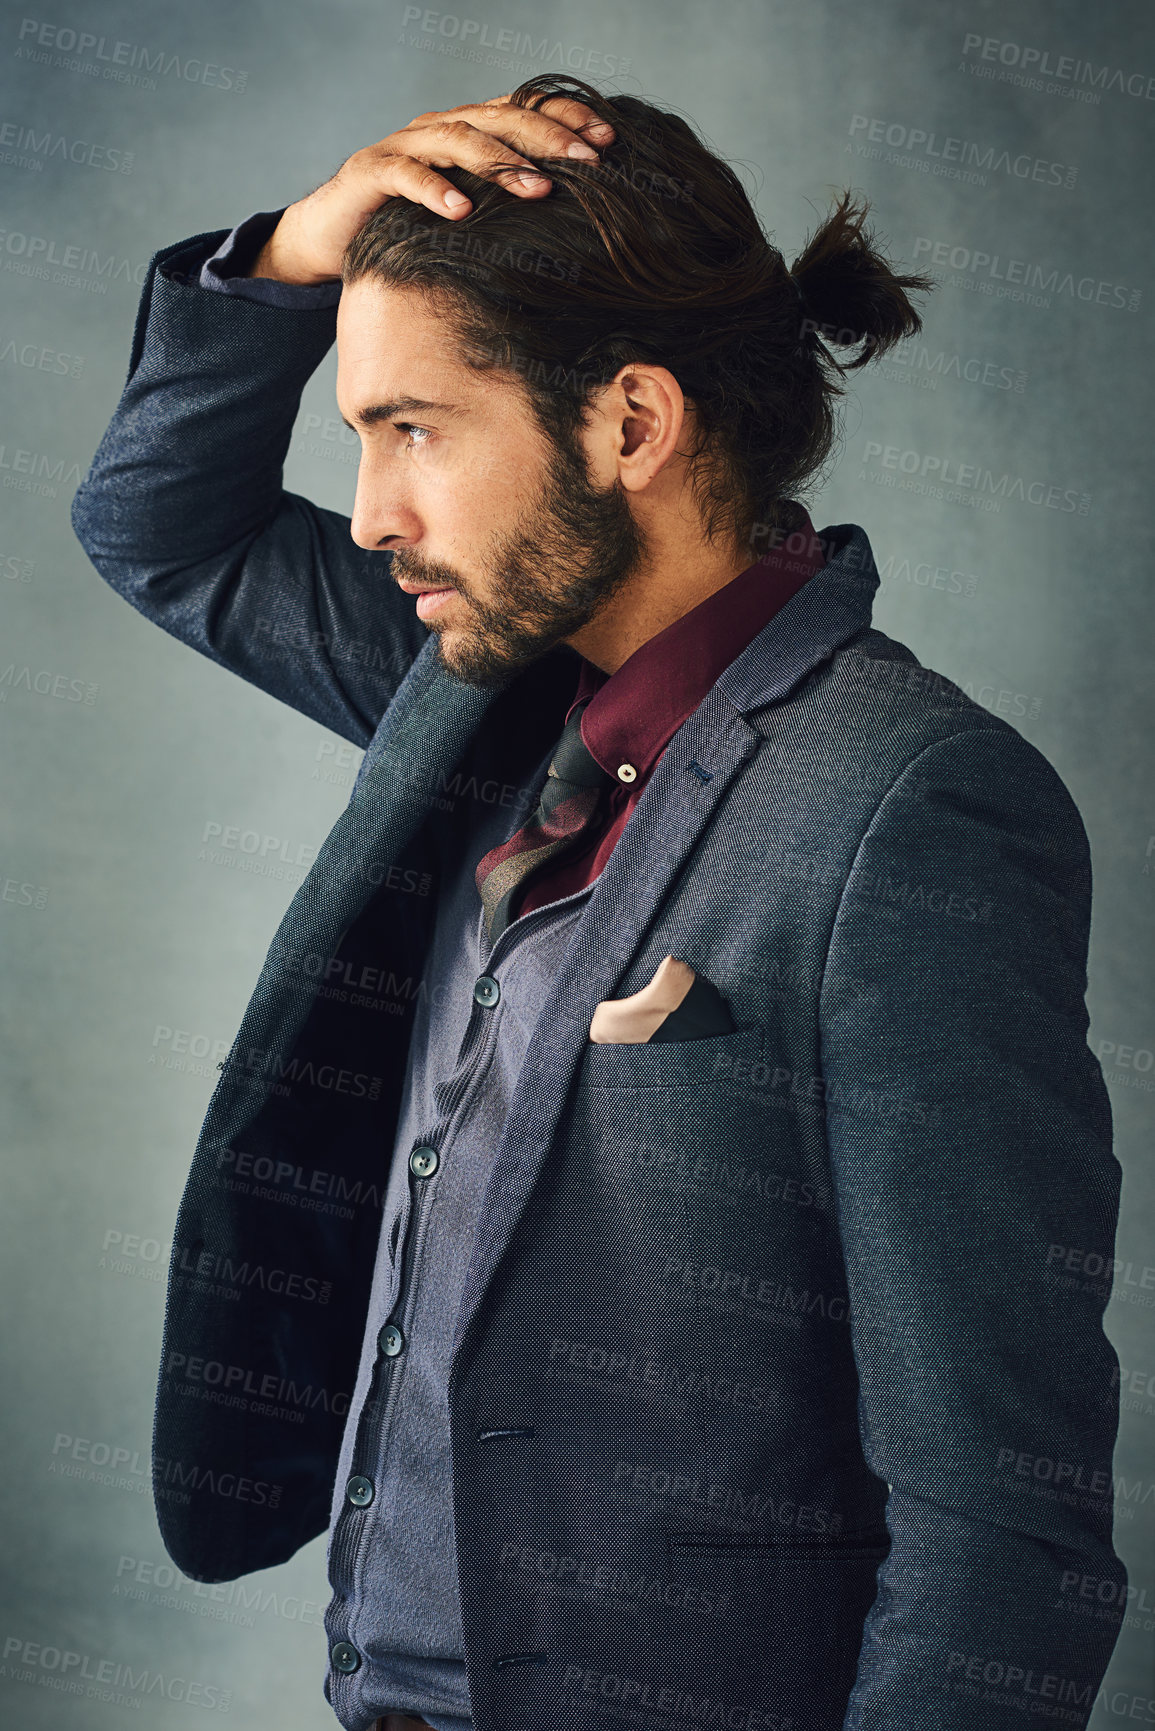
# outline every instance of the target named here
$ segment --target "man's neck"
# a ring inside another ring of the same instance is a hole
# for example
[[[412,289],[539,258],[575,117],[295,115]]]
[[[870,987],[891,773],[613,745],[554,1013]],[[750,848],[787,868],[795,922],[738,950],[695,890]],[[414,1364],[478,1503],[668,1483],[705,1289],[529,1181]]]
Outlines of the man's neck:
[[[661,559],[652,558],[604,604],[588,624],[564,641],[592,663],[611,676],[641,646],[720,589],[756,561],[749,549],[740,552],[732,547],[721,549],[703,541],[687,552],[685,546]]]

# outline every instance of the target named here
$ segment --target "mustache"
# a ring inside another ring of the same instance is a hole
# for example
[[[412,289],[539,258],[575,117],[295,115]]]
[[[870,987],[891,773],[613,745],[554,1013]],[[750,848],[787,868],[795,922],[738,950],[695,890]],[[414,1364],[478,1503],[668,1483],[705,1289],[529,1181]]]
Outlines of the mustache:
[[[391,572],[395,578],[442,588],[452,588],[460,592],[463,588],[458,573],[451,568],[434,561],[428,560],[405,550],[393,553]]]

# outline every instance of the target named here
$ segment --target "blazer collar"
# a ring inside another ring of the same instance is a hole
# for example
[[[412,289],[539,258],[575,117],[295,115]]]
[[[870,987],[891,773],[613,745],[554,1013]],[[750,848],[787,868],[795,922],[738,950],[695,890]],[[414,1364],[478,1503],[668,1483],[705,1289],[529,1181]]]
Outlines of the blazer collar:
[[[821,537],[831,548],[830,557],[722,674],[716,683],[740,712],[746,714],[782,699],[816,667],[846,641],[871,625],[873,598],[880,580],[867,536],[860,527],[846,523],[821,530]]]

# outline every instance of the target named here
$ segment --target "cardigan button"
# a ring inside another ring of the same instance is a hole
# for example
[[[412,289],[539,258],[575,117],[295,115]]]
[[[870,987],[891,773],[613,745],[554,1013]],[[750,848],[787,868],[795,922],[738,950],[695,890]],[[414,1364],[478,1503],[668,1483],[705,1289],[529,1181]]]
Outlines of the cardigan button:
[[[493,1007],[500,999],[500,985],[496,978],[482,974],[476,979],[473,991],[473,995],[476,1001],[484,1007]]]
[[[355,1647],[349,1642],[341,1641],[334,1645],[330,1653],[330,1658],[333,1668],[339,1672],[346,1674],[351,1674],[359,1668],[361,1661],[361,1656]]]
[[[430,1176],[436,1171],[439,1164],[439,1155],[437,1150],[430,1146],[424,1145],[415,1148],[411,1153],[409,1160],[410,1169],[418,1178],[425,1178]]]

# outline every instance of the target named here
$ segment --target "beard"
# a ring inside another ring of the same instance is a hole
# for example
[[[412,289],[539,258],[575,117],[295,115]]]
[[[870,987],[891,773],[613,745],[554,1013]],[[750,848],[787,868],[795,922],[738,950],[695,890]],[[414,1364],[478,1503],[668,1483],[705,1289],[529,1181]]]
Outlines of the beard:
[[[458,590],[469,609],[463,624],[453,626],[453,642],[449,649],[435,620],[428,625],[440,637],[436,653],[443,667],[465,684],[483,687],[501,685],[588,623],[641,565],[647,539],[633,517],[620,482],[601,490],[590,483],[587,460],[575,435],[551,440],[541,492],[512,531],[493,540],[482,562],[488,599],[482,600],[457,570],[404,548],[393,552],[392,572],[399,579]]]

